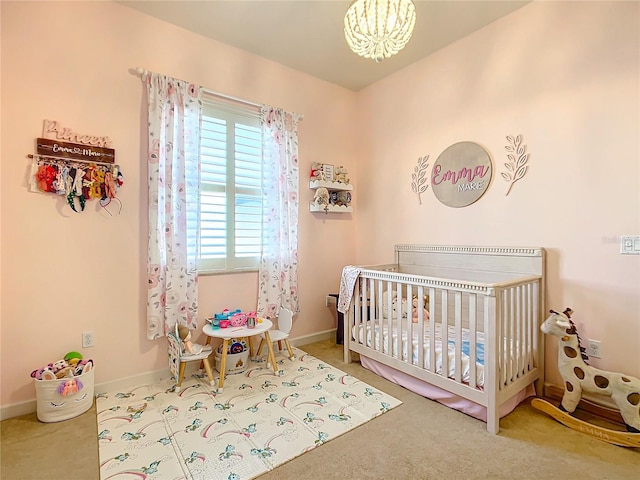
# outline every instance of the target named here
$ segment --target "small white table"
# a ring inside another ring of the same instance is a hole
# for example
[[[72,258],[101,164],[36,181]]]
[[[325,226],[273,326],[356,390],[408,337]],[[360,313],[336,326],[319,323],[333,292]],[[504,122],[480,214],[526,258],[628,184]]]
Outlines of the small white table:
[[[275,374],[277,371],[277,366],[272,344],[270,339],[269,332],[273,325],[271,321],[267,319],[261,319],[260,323],[256,323],[255,328],[248,328],[246,325],[242,327],[234,327],[220,328],[214,329],[208,322],[203,328],[203,333],[209,337],[214,338],[219,338],[223,340],[221,356],[219,381],[217,392],[221,394],[223,390],[227,353],[230,339],[235,338],[246,338],[249,345],[250,353],[250,357],[253,358],[253,347],[250,337],[257,335],[264,334],[265,340],[268,350],[268,361],[272,366]]]

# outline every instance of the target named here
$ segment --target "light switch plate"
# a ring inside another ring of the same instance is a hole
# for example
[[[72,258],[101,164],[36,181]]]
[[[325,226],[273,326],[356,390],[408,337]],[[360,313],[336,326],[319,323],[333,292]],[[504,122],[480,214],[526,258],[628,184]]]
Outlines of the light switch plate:
[[[636,254],[640,255],[640,236],[632,236],[626,235],[628,236],[620,236],[620,254]]]

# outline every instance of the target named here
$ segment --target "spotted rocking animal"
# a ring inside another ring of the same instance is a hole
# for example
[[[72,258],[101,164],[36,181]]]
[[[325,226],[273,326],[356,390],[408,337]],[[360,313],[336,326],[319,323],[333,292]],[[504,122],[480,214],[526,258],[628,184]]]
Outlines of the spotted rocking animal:
[[[634,377],[613,372],[603,371],[586,364],[582,357],[578,334],[573,323],[570,318],[572,310],[568,308],[562,314],[551,310],[550,315],[541,327],[542,332],[558,337],[559,341],[558,356],[558,365],[560,373],[565,383],[565,391],[561,403],[561,409],[569,413],[574,412],[580,400],[583,391],[593,393],[610,396],[617,406],[629,432],[640,433],[640,380]]]

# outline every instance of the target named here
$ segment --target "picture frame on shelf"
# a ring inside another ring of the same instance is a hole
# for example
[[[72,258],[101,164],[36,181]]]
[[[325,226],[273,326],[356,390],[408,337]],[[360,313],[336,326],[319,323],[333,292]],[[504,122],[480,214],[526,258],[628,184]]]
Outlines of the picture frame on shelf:
[[[324,180],[327,182],[334,182],[335,173],[334,172],[335,168],[334,165],[330,164],[322,164],[322,169],[324,176]]]

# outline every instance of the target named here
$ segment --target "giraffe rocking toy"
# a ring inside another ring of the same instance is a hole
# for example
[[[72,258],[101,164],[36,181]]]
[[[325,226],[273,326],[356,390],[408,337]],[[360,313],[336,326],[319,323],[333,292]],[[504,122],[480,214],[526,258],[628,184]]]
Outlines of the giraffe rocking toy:
[[[534,399],[532,406],[549,414],[565,425],[617,445],[633,447],[640,447],[640,380],[630,376],[598,369],[587,364],[575,326],[571,319],[572,310],[568,308],[561,314],[553,311],[541,327],[542,332],[558,337],[558,369],[565,383],[565,391],[559,409],[542,399]],[[583,392],[610,396],[618,408],[629,433],[599,427],[571,416],[578,405]]]

